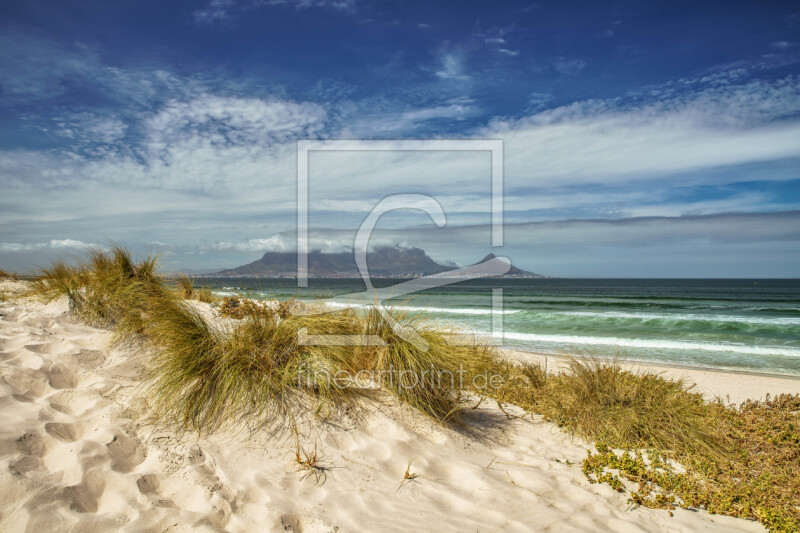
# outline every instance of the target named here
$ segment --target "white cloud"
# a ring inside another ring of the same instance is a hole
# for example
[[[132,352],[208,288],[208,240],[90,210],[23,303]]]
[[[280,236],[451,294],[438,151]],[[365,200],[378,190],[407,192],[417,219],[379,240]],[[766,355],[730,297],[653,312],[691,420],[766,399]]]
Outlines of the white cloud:
[[[212,249],[220,251],[257,252],[276,251],[285,251],[297,245],[293,242],[290,242],[288,238],[280,235],[275,235],[268,238],[257,238],[251,239],[241,242],[218,242],[211,246]]]
[[[98,247],[98,245],[94,243],[87,243],[79,240],[71,239],[63,239],[61,240],[51,240],[49,244],[50,248],[70,248],[83,249],[87,248]]]
[[[501,48],[497,51],[505,55],[512,56],[512,57],[517,56],[521,53],[520,52],[516,50],[512,50],[504,48]]]
[[[462,120],[474,115],[479,110],[469,101],[458,101],[444,105],[419,108],[398,112],[384,112],[360,116],[345,124],[342,136],[346,138],[370,138],[390,133],[406,134],[425,126],[431,121],[443,119]]]
[[[144,121],[148,146],[161,151],[177,143],[224,146],[251,145],[262,145],[287,141],[299,137],[317,134],[325,120],[325,110],[318,105],[271,99],[228,97],[205,94],[188,101],[170,101],[155,114]]]
[[[55,239],[48,242],[50,243],[0,243],[0,251],[13,253],[30,252],[46,249],[77,249],[82,250],[96,247],[100,249],[99,245],[72,239],[65,239],[59,240]]]
[[[446,52],[440,55],[440,68],[436,72],[436,76],[443,80],[451,80],[464,81],[470,78],[465,72],[464,57],[454,52]]]
[[[693,179],[703,183],[702,171],[716,167],[800,157],[800,124],[795,115],[800,109],[800,79],[795,76],[772,82],[756,81],[748,84],[715,88],[684,96],[636,105],[622,105],[618,100],[582,102],[546,111],[518,120],[496,120],[478,133],[485,138],[504,138],[507,157],[507,176],[541,186],[587,183],[606,183],[653,179],[678,173],[697,172]],[[780,179],[776,176],[754,174],[750,180]]]
[[[209,22],[231,18],[230,11],[237,3],[233,0],[211,0],[204,8],[194,12],[195,19],[200,22]]]
[[[128,128],[127,124],[118,117],[111,115],[105,116],[87,112],[72,114],[66,117],[55,117],[56,127],[55,134],[72,139],[85,144],[102,143],[106,144],[114,142],[124,137]]]

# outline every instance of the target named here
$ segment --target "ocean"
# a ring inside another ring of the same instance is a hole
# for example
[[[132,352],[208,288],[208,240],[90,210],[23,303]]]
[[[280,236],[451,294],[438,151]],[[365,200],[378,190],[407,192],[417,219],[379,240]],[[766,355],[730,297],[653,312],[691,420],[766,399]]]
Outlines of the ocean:
[[[627,360],[796,375],[800,376],[800,280],[642,279],[494,279],[461,282],[387,302],[414,312],[424,312],[430,319],[484,335],[492,333],[492,289],[503,288],[503,345],[510,348],[545,353],[623,357]],[[337,296],[365,290],[363,282],[357,279],[310,279],[308,289],[297,289],[296,280],[227,278],[207,278],[196,281],[221,295],[232,294],[261,299],[297,297],[303,299],[327,298],[336,301]],[[378,279],[373,282],[379,287],[387,287],[405,280]]]

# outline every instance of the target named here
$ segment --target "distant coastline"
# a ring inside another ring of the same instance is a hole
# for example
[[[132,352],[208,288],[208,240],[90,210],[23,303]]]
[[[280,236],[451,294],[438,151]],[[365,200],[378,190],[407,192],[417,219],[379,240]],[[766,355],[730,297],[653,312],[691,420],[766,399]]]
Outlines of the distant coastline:
[[[454,263],[442,264],[434,260],[422,249],[413,247],[408,248],[384,246],[376,248],[367,254],[367,259],[371,278],[416,278],[434,275],[448,279],[448,272],[458,268]],[[261,258],[246,265],[203,275],[206,277],[213,277],[283,279],[297,279],[298,265],[297,252],[266,252]],[[355,261],[353,252],[341,252],[331,253],[315,250],[308,253],[306,270],[309,278],[334,279],[361,279],[362,275]],[[526,271],[512,265],[503,278],[537,279],[550,277],[544,275]],[[496,258],[491,252],[475,265]],[[451,279],[469,279],[464,275],[453,275]]]

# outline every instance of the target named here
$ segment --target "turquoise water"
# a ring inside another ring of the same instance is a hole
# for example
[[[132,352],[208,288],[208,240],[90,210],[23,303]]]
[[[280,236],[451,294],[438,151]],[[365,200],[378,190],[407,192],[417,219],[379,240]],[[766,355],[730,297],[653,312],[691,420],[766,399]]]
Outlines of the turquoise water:
[[[636,360],[800,375],[800,280],[673,280],[508,279],[463,282],[413,295],[390,303],[425,313],[434,320],[489,336],[492,331],[492,289],[503,288],[503,342],[506,347],[549,353],[576,353],[606,356],[617,355]],[[326,279],[310,280],[308,289],[298,290],[295,280],[263,280],[210,278],[197,281],[220,293],[235,293],[254,298],[323,297],[336,300],[339,295],[365,290],[361,280]],[[378,286],[389,286],[402,280],[375,280]]]

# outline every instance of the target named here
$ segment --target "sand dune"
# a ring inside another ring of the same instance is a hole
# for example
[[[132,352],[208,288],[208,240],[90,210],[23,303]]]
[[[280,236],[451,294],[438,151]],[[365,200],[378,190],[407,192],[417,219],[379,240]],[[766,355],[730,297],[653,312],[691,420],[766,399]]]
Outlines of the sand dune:
[[[417,413],[389,401],[376,406],[365,420],[308,428],[300,441],[306,449],[319,452],[322,470],[303,470],[295,461],[294,441],[287,435],[259,433],[196,435],[179,435],[147,425],[143,416],[146,400],[137,387],[147,353],[136,347],[110,348],[110,333],[71,321],[65,300],[47,304],[17,299],[0,304],[0,531],[293,531],[297,532],[410,531],[763,531],[757,522],[682,510],[669,512],[628,506],[626,497],[603,485],[590,485],[579,468],[587,448],[548,423],[528,417],[510,418],[488,403],[471,412],[475,429],[468,433],[442,428]],[[401,483],[406,467],[418,477]],[[5,281],[4,291],[21,287]]]

